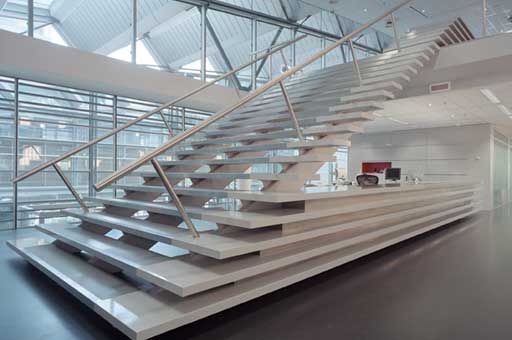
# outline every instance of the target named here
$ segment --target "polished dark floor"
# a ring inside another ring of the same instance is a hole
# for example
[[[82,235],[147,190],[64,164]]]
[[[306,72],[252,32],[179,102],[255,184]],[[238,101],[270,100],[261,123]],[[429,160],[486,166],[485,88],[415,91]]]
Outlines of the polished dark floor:
[[[280,339],[421,340],[445,339],[452,340],[512,339],[512,208],[508,207],[464,220],[359,260],[282,290],[163,335],[157,339],[231,340]],[[0,232],[0,340],[37,339],[65,340],[80,339],[126,339],[123,335],[7,248],[2,241],[15,237],[14,232]],[[18,237],[34,232],[25,230],[18,233]]]

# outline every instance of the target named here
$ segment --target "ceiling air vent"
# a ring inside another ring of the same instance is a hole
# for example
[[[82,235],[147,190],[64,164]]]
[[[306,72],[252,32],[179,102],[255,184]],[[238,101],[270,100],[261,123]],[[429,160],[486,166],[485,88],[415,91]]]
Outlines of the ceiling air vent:
[[[451,90],[451,82],[442,82],[444,83],[440,83],[430,84],[430,93],[435,93],[449,91]]]

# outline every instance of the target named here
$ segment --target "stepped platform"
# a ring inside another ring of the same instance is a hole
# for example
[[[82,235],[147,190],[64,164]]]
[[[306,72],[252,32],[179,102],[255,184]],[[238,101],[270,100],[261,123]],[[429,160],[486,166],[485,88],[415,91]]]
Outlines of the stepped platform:
[[[480,210],[480,183],[466,182],[383,185],[367,187],[345,186],[309,186],[323,166],[336,160],[334,156],[340,147],[349,147],[352,134],[364,132],[364,124],[375,119],[384,102],[398,97],[412,79],[436,58],[440,48],[473,39],[460,19],[403,37],[401,49],[360,60],[361,82],[352,64],[337,65],[292,77],[280,85],[273,83],[266,86],[267,91],[251,101],[242,99],[235,109],[211,117],[211,124],[191,138],[193,132],[185,131],[180,144],[173,140],[162,144],[149,158],[144,158],[112,175],[107,181],[119,196],[86,198],[94,209],[65,209],[66,219],[55,223],[37,225],[42,237],[8,242],[10,247],[132,339],[143,340],[245,302],[405,240],[472,215]],[[122,181],[125,176],[140,177],[140,185]]]
[[[224,232],[212,231],[204,232],[196,240],[184,229],[128,217],[115,217],[99,212],[84,214],[76,212],[70,214],[91,224],[100,225],[185,249],[191,253],[172,255],[139,247],[124,242],[120,239],[93,232],[76,224],[61,224],[39,225],[38,230],[60,242],[34,238],[9,242],[9,246],[132,339],[145,339],[255,298],[428,231],[472,215],[480,209],[479,184],[466,182],[450,184],[430,184],[391,186],[368,188],[347,187],[310,189],[302,194],[291,194],[290,199],[308,202],[322,202],[326,199],[338,205],[337,199],[343,199],[345,203],[339,210],[328,206],[309,212],[305,209],[282,211],[282,216],[276,216],[273,226],[253,230],[235,229]],[[113,275],[102,266],[92,265],[91,259],[99,260],[120,270],[122,274]],[[238,211],[241,220],[258,219],[258,213]],[[99,203],[127,205],[125,199],[98,199]],[[163,203],[153,203],[163,209],[175,209]],[[61,246],[61,242],[77,250],[73,251]],[[269,219],[268,215],[261,211],[261,218]],[[139,286],[135,282],[145,283]]]

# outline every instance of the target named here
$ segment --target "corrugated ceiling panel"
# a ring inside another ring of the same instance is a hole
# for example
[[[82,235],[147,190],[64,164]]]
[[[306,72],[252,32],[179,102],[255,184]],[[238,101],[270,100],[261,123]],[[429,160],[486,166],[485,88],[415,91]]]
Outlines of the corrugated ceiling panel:
[[[86,0],[76,2],[75,11],[66,11],[67,16],[61,21],[62,28],[77,47],[85,50],[94,51],[123,32],[130,29],[131,21],[131,0]],[[193,8],[179,14],[154,31],[150,32],[151,43],[162,59],[172,67],[176,68],[199,59],[200,37],[200,15],[197,9]],[[208,17],[231,63],[235,67],[249,60],[251,33],[251,20],[209,10]],[[306,25],[334,33],[341,34],[335,16],[325,11],[323,14],[317,13],[307,20]],[[296,57],[299,61],[319,50],[321,45],[320,39],[309,37],[296,45]],[[258,50],[268,47],[278,29],[272,25],[258,24]],[[279,0],[254,1],[254,10],[277,16],[284,16]],[[155,13],[172,0],[142,0],[139,6],[139,19]],[[213,64],[225,66],[210,35],[208,35],[208,53]],[[288,14],[301,12],[305,8],[298,1],[282,0]],[[224,1],[238,6],[250,8],[252,0],[227,0]],[[350,20],[340,17],[345,32],[349,32],[357,26]],[[373,46],[377,46],[375,35],[367,34],[361,39]],[[328,61],[341,62],[341,54],[338,50],[328,57]],[[285,41],[292,38],[291,32],[285,29],[277,42]],[[281,58],[273,58],[274,69],[279,69],[282,63]],[[291,56],[289,47],[285,52],[289,60]]]

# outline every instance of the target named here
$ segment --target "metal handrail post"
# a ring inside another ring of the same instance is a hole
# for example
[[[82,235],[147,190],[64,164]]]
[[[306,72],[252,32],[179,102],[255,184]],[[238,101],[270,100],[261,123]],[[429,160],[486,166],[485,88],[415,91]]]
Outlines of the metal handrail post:
[[[291,116],[294,127],[297,133],[298,137],[301,141],[304,141],[304,138],[301,129],[291,102],[287,92],[284,84],[283,81],[280,81],[279,84],[285,100],[289,112]]]
[[[401,50],[400,42],[400,38],[398,32],[398,30],[396,24],[396,18],[393,12],[391,15],[391,18],[393,27],[394,35],[397,51],[400,52]]]
[[[269,78],[268,76],[269,80],[270,81],[273,77],[273,58],[272,54],[269,58],[268,66]]]
[[[239,87],[238,87],[235,75],[236,74],[232,74],[230,78],[231,78],[232,83],[235,90],[239,99],[242,98],[242,97]]]
[[[487,17],[488,11],[487,0],[482,0],[482,36],[485,37],[486,37],[488,33],[487,22]]]
[[[182,117],[182,131],[184,132],[186,129],[186,111],[184,107],[181,109]]]
[[[118,171],[118,160],[119,156],[118,147],[118,136],[116,133],[113,137],[112,145],[113,151],[113,165],[114,171]],[[113,122],[113,128],[116,129],[118,125],[118,96],[114,94],[113,99],[113,114],[112,118]],[[116,198],[117,196],[117,189],[113,187],[113,197]]]
[[[199,234],[196,229],[177,194],[174,189],[165,172],[165,171],[157,160],[154,158],[150,160],[154,168],[171,198],[188,228],[192,233],[195,238],[200,238]]]
[[[352,57],[355,70],[359,81],[359,85],[362,85],[362,76],[360,70],[360,69],[355,52],[355,50],[353,44],[352,39],[349,40],[349,45],[351,52]]]
[[[173,135],[172,127],[171,127],[167,121],[167,120],[164,114],[163,115],[163,110],[161,110],[160,112],[159,110],[160,117],[161,115],[162,120],[164,123],[164,124],[168,130],[171,136]]]
[[[56,164],[52,164],[53,167],[66,186],[82,209],[85,213],[89,213],[89,210],[85,203],[79,194],[74,188],[69,180],[65,175],[61,168]],[[32,145],[31,147],[37,155],[41,158],[42,158],[42,156],[36,148]]]
[[[13,168],[14,176],[17,177],[18,176],[19,166],[18,162],[19,154],[19,79],[15,77],[14,82],[14,125],[15,129],[14,134],[14,151]],[[13,221],[14,229],[17,229],[18,225],[18,183],[14,182],[13,185]]]
[[[288,62],[287,60],[283,50],[280,50],[280,54],[284,65],[285,65],[287,71],[289,68]]]

